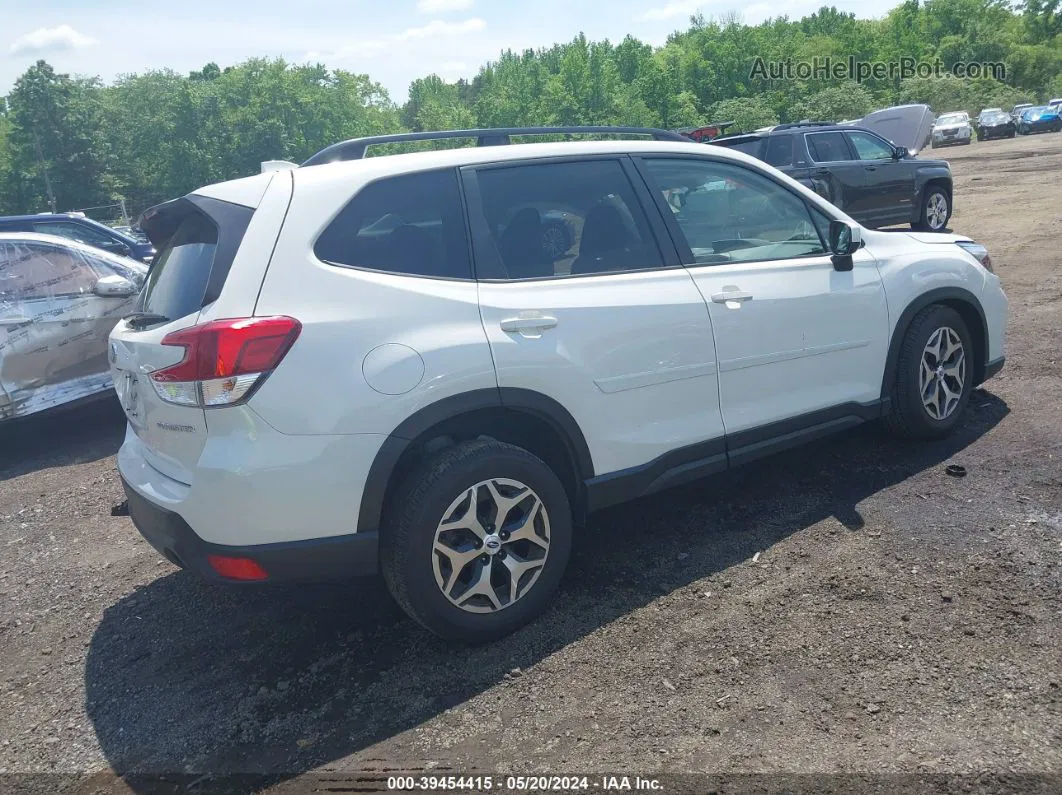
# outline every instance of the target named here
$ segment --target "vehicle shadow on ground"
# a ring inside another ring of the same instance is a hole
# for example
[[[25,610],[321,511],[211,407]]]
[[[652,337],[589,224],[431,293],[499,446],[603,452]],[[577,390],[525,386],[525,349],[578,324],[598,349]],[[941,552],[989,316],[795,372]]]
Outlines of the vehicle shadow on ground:
[[[117,400],[109,396],[70,408],[63,408],[4,422],[0,427],[0,482],[9,479],[45,469],[95,461],[115,454],[120,446],[124,433],[126,422]]]
[[[870,426],[703,481],[595,515],[578,539],[568,575],[551,609],[536,623],[493,645],[475,648],[443,643],[403,617],[377,580],[329,586],[240,589],[210,587],[180,572],[161,577],[107,609],[91,641],[86,664],[87,710],[106,760],[134,791],[150,791],[159,781],[152,774],[208,774],[211,780],[236,774],[262,774],[278,782],[342,758],[415,727],[495,685],[516,668],[527,669],[550,654],[674,590],[729,568],[814,523],[834,516],[851,533],[862,529],[859,503],[879,491],[950,460],[973,465],[962,451],[1006,417],[1006,403],[978,390],[962,427],[946,441],[900,444]]]

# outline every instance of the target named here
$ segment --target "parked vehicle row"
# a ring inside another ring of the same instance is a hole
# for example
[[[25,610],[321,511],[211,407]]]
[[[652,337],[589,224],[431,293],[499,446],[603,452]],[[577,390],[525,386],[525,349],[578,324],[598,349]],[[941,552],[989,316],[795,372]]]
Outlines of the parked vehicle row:
[[[108,334],[121,316],[129,313],[147,272],[145,264],[62,237],[25,232],[0,232],[0,422],[109,392],[113,387],[106,357]]]
[[[1038,106],[1024,110],[1021,114],[1017,123],[1017,134],[1026,135],[1041,132],[1062,132],[1062,118],[1057,110],[1053,110],[1048,106]]]
[[[343,142],[295,167],[210,186],[146,212],[141,225],[160,251],[135,310],[111,332],[109,351],[115,386],[130,424],[117,461],[135,526],[166,558],[207,579],[237,584],[382,573],[398,603],[421,624],[446,637],[481,642],[504,635],[539,615],[552,596],[568,561],[574,531],[588,512],[723,470],[832,431],[878,418],[901,437],[937,438],[955,429],[975,387],[1003,367],[1006,301],[984,246],[957,235],[874,232],[794,178],[732,147],[697,144],[665,131],[605,128],[612,136],[640,134],[654,139],[505,145],[516,135],[587,133],[586,127],[473,131],[480,146],[364,158],[368,146],[457,137],[452,133],[420,133]],[[792,128],[756,140],[793,164],[801,157],[903,173],[915,168],[892,145],[853,129]],[[553,214],[570,223],[572,245],[543,246],[543,221]],[[881,149],[886,155],[862,161],[857,154]]]
[[[812,123],[781,124],[762,132],[714,139],[711,144],[740,151],[764,161],[808,187],[869,228],[905,223],[929,231],[944,230],[952,214],[953,182],[950,167],[946,161],[918,158],[872,131],[853,126]]]
[[[79,213],[59,213],[0,217],[0,232],[30,232],[57,236],[80,242],[112,254],[129,257],[144,262],[150,262],[156,253],[150,242],[137,238],[132,230],[127,234],[98,222]]]

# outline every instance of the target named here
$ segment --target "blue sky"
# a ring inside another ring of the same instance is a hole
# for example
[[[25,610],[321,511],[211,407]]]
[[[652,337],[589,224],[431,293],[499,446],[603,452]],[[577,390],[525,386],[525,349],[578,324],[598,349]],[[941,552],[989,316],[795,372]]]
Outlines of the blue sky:
[[[99,76],[108,82],[118,75],[166,67],[185,72],[213,61],[224,67],[255,56],[283,57],[295,62],[320,61],[329,66],[367,73],[386,87],[395,101],[404,101],[410,80],[434,72],[448,80],[474,76],[480,65],[507,48],[522,50],[568,40],[582,30],[589,38],[619,41],[629,32],[652,44],[662,44],[669,32],[686,27],[689,15],[699,12],[711,17],[735,11],[751,24],[773,16],[801,17],[830,2],[823,0],[779,0],[741,5],[733,0],[415,0],[183,0],[160,3],[155,0],[53,0],[39,5],[19,0],[0,0],[0,95],[6,94],[19,74],[41,57],[61,71]],[[863,16],[880,16],[899,0],[835,0],[832,4]]]

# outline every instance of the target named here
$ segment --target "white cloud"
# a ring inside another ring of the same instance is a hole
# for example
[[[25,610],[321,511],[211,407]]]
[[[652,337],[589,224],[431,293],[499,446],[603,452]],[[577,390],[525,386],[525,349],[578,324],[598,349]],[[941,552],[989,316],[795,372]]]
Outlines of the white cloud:
[[[96,44],[96,40],[91,37],[81,33],[66,23],[53,28],[40,28],[22,36],[15,40],[10,47],[10,53],[14,55],[28,54],[33,55],[71,50],[82,49]]]
[[[700,6],[704,4],[702,0],[677,0],[661,7],[654,7],[649,9],[638,17],[639,20],[646,21],[658,21],[671,19],[676,17],[687,16],[696,12]]]
[[[417,5],[417,9],[423,13],[440,13],[458,11],[470,9],[475,4],[475,0],[418,0]]]
[[[482,18],[471,18],[459,22],[448,22],[440,20],[434,20],[423,26],[410,28],[400,33],[381,38],[356,41],[328,50],[315,50],[305,53],[302,61],[315,62],[351,62],[378,56],[399,46],[415,41],[427,47],[432,40],[486,31],[487,25]],[[467,70],[466,63],[451,62],[445,65],[447,72],[460,72]]]
[[[406,40],[430,38],[445,36],[461,35],[485,30],[487,26],[485,21],[481,18],[470,18],[460,22],[448,22],[441,20],[434,20],[421,27],[410,28],[406,30],[397,37],[400,40]]]

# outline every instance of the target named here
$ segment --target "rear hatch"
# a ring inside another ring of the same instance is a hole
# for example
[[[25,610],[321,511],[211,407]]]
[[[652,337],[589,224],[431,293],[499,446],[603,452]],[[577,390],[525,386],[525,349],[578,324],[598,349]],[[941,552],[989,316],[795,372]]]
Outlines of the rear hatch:
[[[255,209],[249,207],[195,194],[153,208],[145,213],[140,225],[158,251],[133,315],[123,318],[111,333],[109,355],[114,384],[131,429],[141,444],[141,454],[151,467],[180,483],[191,484],[192,470],[206,442],[206,411],[197,403],[182,405],[160,397],[160,388],[166,388],[150,379],[151,374],[181,362],[187,350],[181,346],[161,343],[170,334],[196,325],[203,309],[218,298]]]

